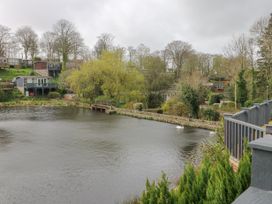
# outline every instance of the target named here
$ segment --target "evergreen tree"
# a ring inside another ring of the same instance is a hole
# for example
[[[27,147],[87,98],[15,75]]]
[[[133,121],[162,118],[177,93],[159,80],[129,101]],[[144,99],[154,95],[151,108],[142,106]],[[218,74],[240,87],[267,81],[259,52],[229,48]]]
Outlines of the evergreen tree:
[[[142,196],[140,200],[141,202],[141,204],[172,204],[173,202],[173,200],[171,194],[169,190],[169,182],[167,178],[165,173],[162,173],[162,175],[159,181],[156,186],[154,180],[151,186],[149,180],[146,181],[146,189],[142,194]]]
[[[192,117],[196,118],[198,117],[199,109],[199,100],[198,95],[196,90],[191,87],[187,85],[184,85],[182,88],[182,93],[181,97],[182,101],[188,108]]]
[[[237,175],[237,180],[236,178],[238,189],[238,196],[250,186],[251,176],[251,167],[252,157],[250,149],[248,146],[248,143],[246,139],[244,143],[244,148],[243,155],[239,163],[239,165]]]
[[[232,168],[229,162],[229,156],[228,152],[224,149],[223,152],[221,146],[217,145],[219,146],[215,147],[215,151],[212,160],[214,160],[212,165],[210,169],[210,173],[211,175],[207,187],[205,204],[229,204],[233,202],[237,195],[237,188],[235,184],[235,178],[236,178]]]
[[[196,179],[196,173],[194,167],[190,164],[188,164],[185,169],[184,174],[181,176],[176,196],[176,202],[179,204],[187,204],[196,203],[198,195],[197,196]]]
[[[267,87],[272,87],[272,38],[272,13],[267,26],[261,35],[258,44],[259,44],[260,52],[259,50],[260,57],[258,60],[259,71],[257,77],[257,81],[259,90],[258,91],[259,93],[263,93],[263,97],[266,98]]]
[[[239,73],[239,77],[237,83],[237,100],[241,106],[245,106],[244,105],[248,98],[247,83],[244,77],[244,74],[245,70],[241,70]]]

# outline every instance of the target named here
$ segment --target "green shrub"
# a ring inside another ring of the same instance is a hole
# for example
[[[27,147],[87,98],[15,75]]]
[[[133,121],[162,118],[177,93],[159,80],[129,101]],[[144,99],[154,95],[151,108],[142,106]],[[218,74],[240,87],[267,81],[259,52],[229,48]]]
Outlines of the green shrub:
[[[250,107],[254,105],[253,101],[251,100],[247,100],[244,105],[246,107]]]
[[[58,92],[50,92],[49,91],[48,98],[55,99],[60,98],[60,93]]]
[[[107,96],[103,95],[96,97],[94,101],[96,103],[104,104],[113,105],[115,106],[116,104],[116,102],[114,101],[115,100]]]
[[[186,105],[188,111],[189,109],[189,116],[195,118],[199,117],[198,116],[200,102],[199,104],[199,97],[196,90],[188,85],[186,85],[182,87],[181,101],[182,101],[184,105]]]
[[[258,98],[254,99],[253,103],[262,103],[264,100],[261,98]]]
[[[225,108],[235,108],[235,102],[231,101],[224,101],[220,103],[220,108],[224,109]]]
[[[164,101],[165,100],[163,96],[159,93],[150,93],[148,96],[147,101],[148,99],[148,108],[155,108],[160,107],[160,106]]]
[[[220,113],[215,110],[214,110],[210,108],[202,110],[202,118],[206,120],[213,121],[218,121],[220,117]]]
[[[222,94],[213,93],[209,95],[209,105],[211,105],[215,103],[220,103],[221,99],[225,98],[224,97],[224,95]]]
[[[163,104],[162,108],[163,112],[173,115],[184,116],[188,116],[189,111],[186,105],[183,103],[177,100],[179,99],[176,98],[172,98],[168,100]]]
[[[134,111],[135,110],[142,111],[143,109],[143,103],[134,103],[133,106]]]
[[[24,96],[18,89],[14,89],[10,91],[4,91],[0,90],[0,102],[5,102],[18,99],[22,99]]]

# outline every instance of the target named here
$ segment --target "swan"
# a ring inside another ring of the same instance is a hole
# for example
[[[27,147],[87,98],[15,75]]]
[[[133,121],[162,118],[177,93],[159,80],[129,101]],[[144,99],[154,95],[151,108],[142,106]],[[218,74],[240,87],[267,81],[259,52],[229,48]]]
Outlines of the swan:
[[[184,129],[184,126],[178,126],[180,125],[176,126],[177,129]]]

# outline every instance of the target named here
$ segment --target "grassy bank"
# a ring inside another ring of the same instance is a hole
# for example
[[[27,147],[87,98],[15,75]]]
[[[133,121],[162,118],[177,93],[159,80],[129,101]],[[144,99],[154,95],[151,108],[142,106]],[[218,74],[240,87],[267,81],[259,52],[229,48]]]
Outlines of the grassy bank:
[[[151,120],[168,123],[184,126],[186,126],[211,130],[216,130],[219,124],[219,122],[209,121],[197,119],[194,119],[170,115],[154,113],[149,112],[132,110],[119,108],[116,108],[117,115],[118,114],[133,117],[143,119]],[[14,107],[33,106],[56,107],[73,107],[86,108],[90,108],[90,104],[85,102],[75,101],[71,101],[60,99],[33,98],[28,98],[30,99],[20,100],[15,100],[7,102],[1,102],[0,104],[0,108],[9,107]]]
[[[177,116],[155,113],[140,111],[116,108],[117,114],[124,115],[137,118],[152,120],[157,121],[174,124],[184,126],[206,129],[211,130],[215,130],[219,127],[219,122],[209,121],[199,119],[195,119]]]
[[[22,100],[15,100],[7,102],[1,102],[0,104],[0,108],[9,107],[15,107],[34,106],[55,107],[72,107],[89,108],[90,106],[90,104],[77,101],[69,101],[61,99],[55,99],[37,98],[28,98],[30,99]]]
[[[5,81],[7,80],[11,80],[15,77],[20,76],[27,76],[31,75],[32,71],[32,68],[22,68],[18,69],[14,68],[10,68],[6,69],[0,69],[0,76],[1,80]]]

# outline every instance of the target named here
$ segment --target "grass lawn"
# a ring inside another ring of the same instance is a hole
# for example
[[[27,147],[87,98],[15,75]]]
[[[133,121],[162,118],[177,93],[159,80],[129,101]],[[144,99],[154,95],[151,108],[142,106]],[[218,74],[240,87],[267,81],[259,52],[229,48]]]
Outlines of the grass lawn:
[[[9,68],[7,69],[0,69],[0,79],[3,81],[8,80],[12,80],[14,77],[19,76],[27,76],[31,74],[32,70],[32,68],[18,68],[20,69],[13,68]]]

